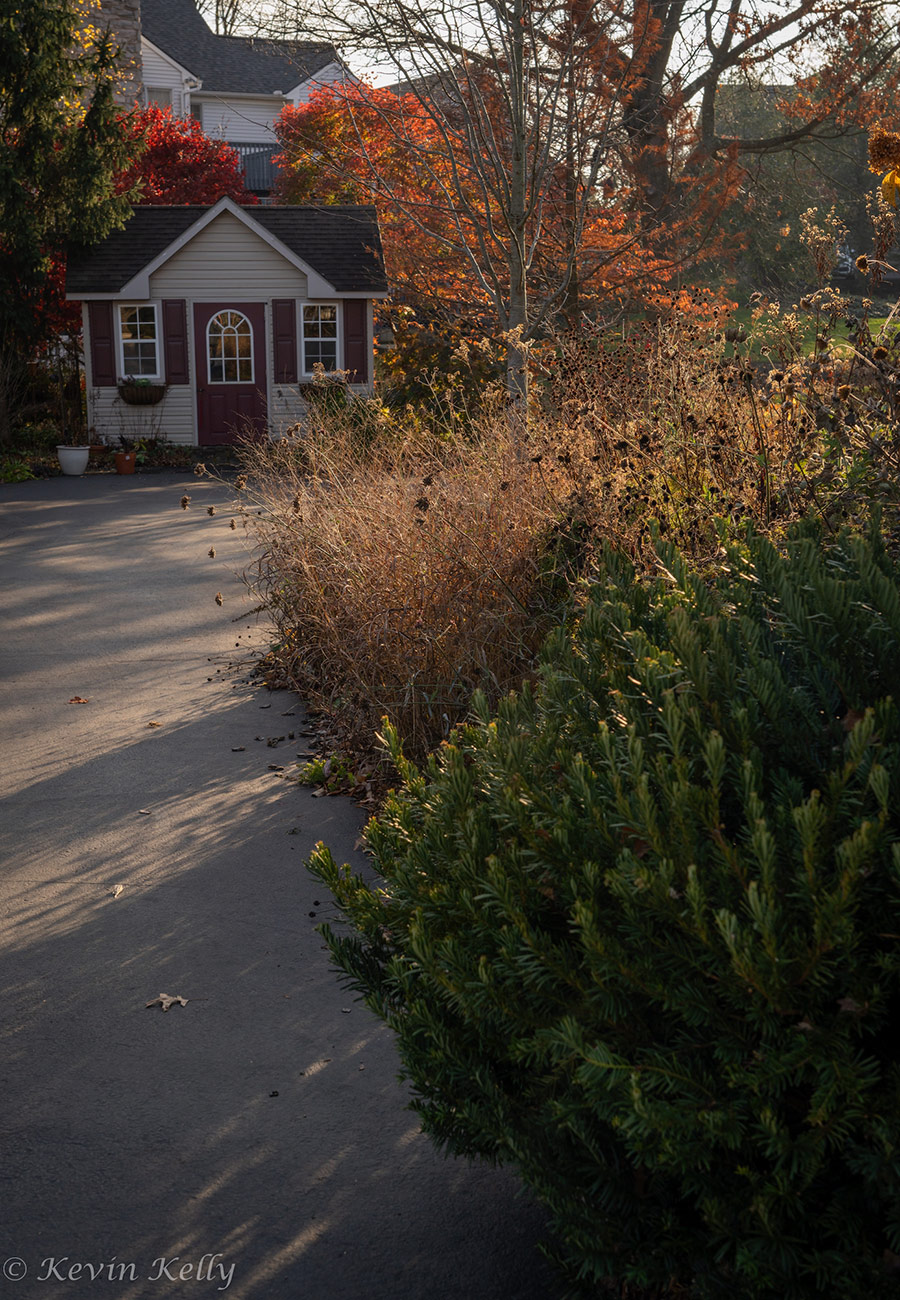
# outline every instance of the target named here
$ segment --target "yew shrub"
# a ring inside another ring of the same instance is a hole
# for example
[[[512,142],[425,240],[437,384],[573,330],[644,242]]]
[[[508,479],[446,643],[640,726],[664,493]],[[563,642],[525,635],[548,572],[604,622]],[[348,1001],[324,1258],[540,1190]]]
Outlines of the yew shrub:
[[[379,877],[367,884],[319,846],[310,867],[333,891],[349,927],[322,928],[342,975],[393,1029],[423,1128],[446,1151],[511,1164],[546,1203],[569,1273],[606,1294],[762,1300],[868,1300],[896,1295],[900,1244],[900,946],[900,574],[877,534],[825,536],[807,523],[777,547],[755,533],[727,541],[716,579],[701,579],[675,546],[657,540],[655,577],[607,546],[581,617],[547,642],[537,684],[505,699],[494,713],[485,705],[419,770],[405,760],[395,732],[388,737],[404,782],[366,833]]]

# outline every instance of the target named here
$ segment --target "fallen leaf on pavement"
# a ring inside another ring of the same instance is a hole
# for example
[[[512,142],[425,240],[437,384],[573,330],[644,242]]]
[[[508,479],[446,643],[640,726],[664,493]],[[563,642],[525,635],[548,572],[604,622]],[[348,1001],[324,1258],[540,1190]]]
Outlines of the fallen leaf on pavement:
[[[242,746],[232,747],[232,752],[244,752],[246,747]]]
[[[68,700],[68,704],[85,704],[89,702],[89,698],[78,696],[74,696]]]
[[[157,721],[149,721],[147,724],[148,728],[159,728],[162,724]]]
[[[148,809],[139,809],[138,812],[141,815],[150,815],[150,810]]]
[[[165,993],[161,993],[158,997],[147,1003],[145,1007],[149,1008],[157,1005],[161,1006],[163,1011],[167,1012],[171,1006],[177,1003],[183,1006],[187,1006],[189,1000],[179,995],[169,995]]]
[[[117,884],[114,888],[112,895],[114,899],[118,898],[122,894],[124,890],[124,886],[121,884]]]

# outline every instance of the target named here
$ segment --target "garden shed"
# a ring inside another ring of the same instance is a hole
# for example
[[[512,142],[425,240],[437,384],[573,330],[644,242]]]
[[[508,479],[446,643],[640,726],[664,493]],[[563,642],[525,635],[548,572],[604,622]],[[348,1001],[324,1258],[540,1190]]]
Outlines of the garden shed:
[[[93,435],[107,440],[164,435],[172,442],[191,445],[225,444],[248,432],[277,436],[304,416],[304,389],[317,367],[346,372],[350,392],[367,393],[372,386],[373,302],[388,295],[375,207],[361,205],[244,207],[225,197],[212,206],[136,207],[127,225],[91,249],[69,258],[67,299],[82,301],[88,423]]]

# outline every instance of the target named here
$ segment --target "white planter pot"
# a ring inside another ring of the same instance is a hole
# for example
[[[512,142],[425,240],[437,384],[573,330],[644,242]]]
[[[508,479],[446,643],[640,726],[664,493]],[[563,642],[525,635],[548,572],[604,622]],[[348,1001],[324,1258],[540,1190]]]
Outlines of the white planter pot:
[[[89,446],[57,446],[57,453],[61,469],[64,475],[81,475],[85,472],[89,460],[90,450]]]

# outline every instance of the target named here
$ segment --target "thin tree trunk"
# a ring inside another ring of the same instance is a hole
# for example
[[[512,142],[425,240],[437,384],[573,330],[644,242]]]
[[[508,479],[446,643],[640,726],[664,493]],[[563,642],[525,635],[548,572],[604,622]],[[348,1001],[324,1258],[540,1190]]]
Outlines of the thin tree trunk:
[[[508,219],[510,235],[508,254],[509,280],[509,312],[508,327],[512,335],[507,347],[507,391],[510,398],[518,402],[526,401],[528,396],[527,358],[520,339],[528,327],[528,311],[526,248],[527,160],[526,148],[527,116],[525,69],[525,15],[527,0],[513,0],[512,11],[510,100],[512,107],[512,151],[510,185],[510,203]]]

